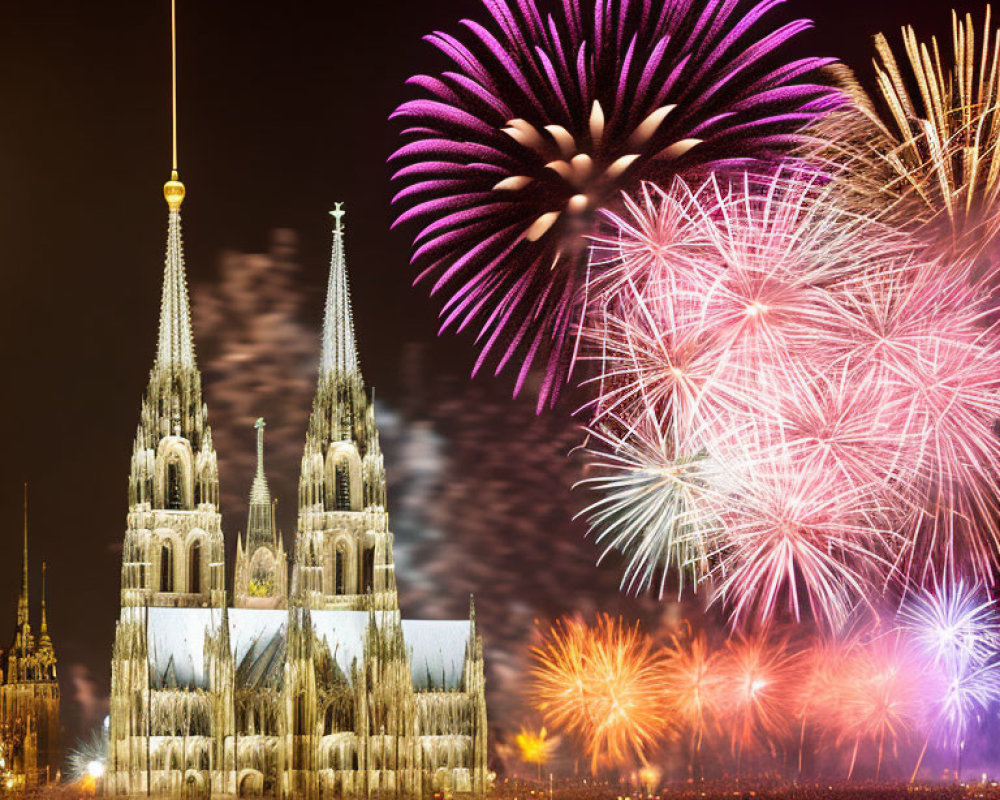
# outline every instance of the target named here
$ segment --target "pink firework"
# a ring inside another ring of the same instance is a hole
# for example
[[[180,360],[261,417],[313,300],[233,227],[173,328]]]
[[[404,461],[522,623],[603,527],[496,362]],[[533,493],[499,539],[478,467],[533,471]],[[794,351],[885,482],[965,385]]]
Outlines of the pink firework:
[[[789,171],[724,185],[714,178],[693,190],[679,180],[667,191],[647,187],[613,219],[619,234],[597,241],[608,290],[586,331],[599,367],[598,396],[592,406],[597,426],[615,419],[614,453],[636,462],[643,451],[629,437],[656,435],[676,455],[719,466],[698,478],[704,525],[692,524],[688,505],[686,527],[708,534],[699,544],[714,580],[714,596],[727,603],[734,623],[753,615],[766,621],[785,609],[798,619],[807,605],[820,622],[840,625],[858,603],[872,603],[886,589],[969,567],[980,580],[991,581],[997,552],[1000,440],[993,431],[1000,416],[1000,352],[991,295],[971,280],[968,266],[922,257],[913,242],[877,222],[841,211],[828,187],[806,172]],[[631,555],[659,553],[661,565],[691,563],[635,539],[612,538],[592,517],[596,534]],[[655,492],[615,506],[617,530],[638,530],[628,521],[647,516],[657,499]]]
[[[752,616],[767,621],[784,607],[800,620],[805,601],[818,621],[840,625],[857,603],[865,600],[889,570],[893,533],[883,521],[877,495],[868,487],[840,479],[835,473],[810,470],[804,461],[768,454],[768,458],[737,477],[725,508],[718,509],[725,529],[714,554],[716,578],[715,596],[729,604],[733,624]]]
[[[876,760],[876,776],[880,775],[886,756],[898,757],[902,745],[912,741],[927,722],[928,698],[934,696],[937,688],[927,673],[917,651],[905,637],[896,631],[875,637],[854,652],[847,664],[838,687],[837,703],[834,709],[839,742],[851,745],[851,755],[848,777],[853,773],[862,746],[872,747]]]

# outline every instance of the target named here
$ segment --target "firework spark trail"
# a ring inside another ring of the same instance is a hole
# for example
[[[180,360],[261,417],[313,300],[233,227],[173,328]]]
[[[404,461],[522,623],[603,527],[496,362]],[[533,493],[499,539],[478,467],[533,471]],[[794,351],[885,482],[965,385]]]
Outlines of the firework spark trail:
[[[630,626],[607,615],[600,615],[593,628],[573,619],[556,624],[538,647],[533,648],[535,663],[532,673],[535,704],[548,723],[566,730],[581,739],[591,759],[591,768],[595,773],[600,765],[620,766],[635,758],[644,763],[647,750],[663,741],[670,727],[663,710],[665,700],[662,682],[662,654],[655,649],[651,640],[636,625]]]
[[[992,279],[994,255],[1000,228],[1000,52],[996,48],[997,36],[988,6],[978,42],[973,18],[952,13],[952,51],[950,61],[933,39],[930,45],[920,41],[912,27],[902,28],[903,57],[898,59],[884,34],[876,36],[876,91],[870,95],[844,66],[836,68],[851,105],[817,121],[812,127],[815,139],[812,147],[821,162],[834,174],[842,202],[864,214],[876,214],[895,226],[915,232],[933,250],[961,260],[982,260],[980,277]],[[910,94],[909,86],[917,87],[917,95]]]
[[[713,465],[702,453],[678,454],[672,440],[657,427],[642,421],[625,433],[611,416],[601,426],[590,429],[592,438],[587,452],[592,457],[591,470],[599,474],[580,482],[603,496],[579,513],[588,517],[592,531],[598,531],[597,542],[607,540],[604,556],[615,550],[624,550],[630,554],[622,585],[635,593],[651,587],[660,571],[659,594],[663,595],[671,567],[676,567],[681,591],[688,573],[696,584],[708,569],[706,543],[716,540],[719,521],[705,510],[706,492],[713,484]]]
[[[518,390],[536,361],[547,365],[538,408],[553,402],[569,371],[576,345],[574,334],[591,294],[586,237],[598,230],[600,210],[618,205],[621,191],[635,189],[644,179],[665,183],[671,176],[703,174],[776,161],[802,140],[795,134],[803,125],[841,102],[839,93],[803,80],[830,59],[782,60],[786,44],[810,25],[804,19],[776,26],[766,18],[777,2],[736,2],[704,5],[688,0],[613,0],[609,2],[562,0],[556,13],[544,17],[534,0],[499,0],[486,3],[488,23],[465,20],[462,36],[440,32],[426,38],[453,63],[453,70],[409,79],[423,96],[402,104],[392,116],[404,122],[404,143],[391,157],[401,189],[393,201],[403,208],[395,224],[418,224],[412,260],[433,283],[431,294],[447,289],[442,328],[480,325],[478,370],[488,358],[497,361],[498,372],[514,360],[519,362]]]
[[[710,575],[735,624],[752,616],[769,620],[785,606],[799,619],[804,600],[820,622],[838,626],[858,602],[871,602],[891,586],[925,582],[967,568],[986,581],[997,559],[1000,440],[992,433],[1000,414],[1000,350],[986,297],[967,280],[967,267],[921,255],[913,241],[883,224],[839,209],[836,190],[799,169],[774,174],[724,185],[714,178],[692,190],[678,179],[669,191],[648,188],[617,220],[619,234],[596,242],[614,290],[590,321],[586,334],[599,368],[589,451],[596,477],[584,482],[603,496],[587,509],[594,534],[608,547],[624,551],[630,559],[623,584],[637,591],[651,587],[655,571],[678,566],[696,585]]]

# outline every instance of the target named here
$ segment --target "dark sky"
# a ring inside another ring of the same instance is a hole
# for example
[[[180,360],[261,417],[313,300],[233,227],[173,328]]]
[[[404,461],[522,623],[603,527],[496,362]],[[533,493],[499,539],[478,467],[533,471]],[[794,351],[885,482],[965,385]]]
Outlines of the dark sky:
[[[0,644],[5,644],[13,623],[18,574],[21,484],[31,483],[33,561],[49,560],[51,581],[50,621],[63,667],[65,715],[76,720],[75,692],[86,702],[86,673],[96,678],[96,696],[106,694],[111,639],[117,614],[120,558],[113,546],[124,533],[129,455],[143,388],[153,356],[166,217],[161,191],[169,166],[169,0],[50,0],[5,3],[0,19],[0,273],[0,362],[5,378],[0,396]],[[312,2],[179,0],[180,162],[189,197],[184,205],[186,252],[191,281],[211,282],[221,250],[262,251],[274,227],[294,228],[301,234],[302,279],[312,290],[323,286],[328,260],[328,210],[335,199],[348,202],[349,253],[365,376],[391,404],[400,403],[399,362],[404,342],[426,341],[438,369],[464,375],[472,361],[467,341],[435,340],[436,316],[422,289],[411,290],[405,236],[388,233],[390,192],[385,158],[394,145],[394,130],[385,118],[407,94],[402,82],[411,74],[443,65],[421,36],[437,28],[453,29],[461,15],[483,16],[475,0]],[[801,39],[802,52],[838,56],[867,73],[871,35],[913,21],[922,33],[948,34],[950,4],[936,0],[789,0],[782,13],[813,17],[818,28]],[[959,9],[981,14],[982,5],[963,3]]]

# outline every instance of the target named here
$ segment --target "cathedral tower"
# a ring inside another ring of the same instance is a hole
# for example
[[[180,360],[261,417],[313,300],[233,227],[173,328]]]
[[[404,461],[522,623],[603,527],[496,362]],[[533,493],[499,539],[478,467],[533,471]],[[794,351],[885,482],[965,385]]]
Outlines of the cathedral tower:
[[[298,526],[295,550],[295,592],[309,607],[317,609],[398,609],[391,538],[385,506],[386,488],[385,474],[374,417],[374,404],[367,394],[358,361],[344,247],[343,209],[339,203],[331,214],[334,218],[333,245],[324,319],[322,352],[317,389],[308,426],[300,476]]]
[[[220,606],[224,601],[224,551],[219,504],[218,468],[193,347],[182,243],[180,209],[186,192],[175,169],[163,189],[168,208],[168,226],[157,352],[143,399],[131,461],[128,523],[123,554],[121,597],[122,606]]]
[[[59,718],[60,692],[57,677],[57,658],[48,630],[45,593],[45,565],[42,570],[42,590],[39,635],[35,637],[30,620],[27,502],[27,488],[25,488],[22,583],[18,601],[15,633],[0,670],[0,755],[4,756],[18,789],[30,788],[58,779],[60,761],[59,742],[60,723]]]
[[[250,494],[247,529],[245,540],[238,536],[234,584],[234,605],[238,608],[284,608],[287,601],[287,559],[282,538],[276,528],[275,513],[264,469],[264,431],[266,424],[264,418],[259,418],[254,425],[257,431],[257,467]]]

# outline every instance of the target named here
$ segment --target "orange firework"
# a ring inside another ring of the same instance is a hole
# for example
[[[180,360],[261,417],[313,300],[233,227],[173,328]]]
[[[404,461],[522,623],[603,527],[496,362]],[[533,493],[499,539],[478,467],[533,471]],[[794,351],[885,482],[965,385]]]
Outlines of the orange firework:
[[[765,745],[774,755],[776,742],[786,730],[790,716],[787,700],[796,666],[794,656],[789,653],[786,640],[754,635],[747,637],[739,636],[728,641],[721,657],[721,671],[725,685],[724,707],[726,712],[732,747],[739,766],[744,750],[756,744]]]
[[[629,763],[634,756],[644,763],[646,749],[664,739],[668,729],[663,679],[665,658],[636,624],[632,626],[606,615],[599,615],[593,627],[572,619],[557,622],[539,646],[531,648],[536,662],[532,669],[534,703],[548,724],[562,729],[581,739],[591,759],[591,770],[596,773],[600,765],[616,766]]]
[[[692,754],[699,751],[705,734],[717,726],[723,687],[723,677],[719,669],[720,663],[719,653],[711,652],[704,631],[695,635],[685,621],[685,631],[680,635],[672,635],[670,644],[666,650],[667,661],[663,680],[671,714],[678,724],[690,734]]]

